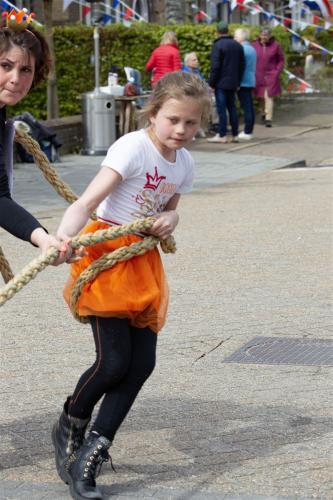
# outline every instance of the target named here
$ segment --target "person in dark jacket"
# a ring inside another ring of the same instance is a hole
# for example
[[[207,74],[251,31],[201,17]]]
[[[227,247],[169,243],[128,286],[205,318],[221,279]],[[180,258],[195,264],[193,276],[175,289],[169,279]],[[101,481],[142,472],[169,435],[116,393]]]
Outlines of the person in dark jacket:
[[[153,50],[145,67],[146,71],[152,71],[151,85],[154,87],[159,79],[163,77],[166,73],[181,70],[182,65],[181,60],[176,33],[172,31],[168,31],[164,33],[161,41],[160,46]]]
[[[217,112],[219,117],[219,133],[215,136],[207,140],[210,142],[227,143],[227,110],[232,130],[232,142],[238,142],[238,118],[236,106],[236,92],[240,85],[245,65],[245,58],[243,49],[241,44],[234,40],[229,34],[228,24],[222,20],[218,25],[217,30],[219,36],[213,43],[211,54],[211,68],[208,82],[210,87],[214,89],[215,95]]]
[[[38,247],[43,253],[51,246],[56,247],[60,252],[57,263],[66,261],[68,251],[67,244],[62,243],[47,232],[35,217],[14,201],[12,197],[13,165],[13,145],[14,131],[13,120],[7,119],[6,114],[6,107],[15,105],[26,96],[34,85],[46,79],[50,66],[49,50],[43,35],[38,31],[29,26],[25,27],[10,18],[10,24],[7,28],[5,19],[0,26],[0,227],[4,229],[19,239],[27,241]]]

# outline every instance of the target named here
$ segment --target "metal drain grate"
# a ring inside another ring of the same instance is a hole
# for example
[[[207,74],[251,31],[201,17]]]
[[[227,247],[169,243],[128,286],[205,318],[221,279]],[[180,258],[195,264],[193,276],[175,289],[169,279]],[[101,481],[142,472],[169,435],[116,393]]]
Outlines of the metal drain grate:
[[[231,355],[224,360],[225,363],[271,364],[304,365],[333,366],[333,340],[325,339],[306,339],[261,337],[259,336],[254,338]]]

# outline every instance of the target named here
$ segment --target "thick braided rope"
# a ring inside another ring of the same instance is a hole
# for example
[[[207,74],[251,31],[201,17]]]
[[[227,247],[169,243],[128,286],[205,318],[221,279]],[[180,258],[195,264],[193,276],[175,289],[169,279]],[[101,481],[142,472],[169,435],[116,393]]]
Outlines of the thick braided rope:
[[[9,263],[6,258],[1,247],[0,248],[0,271],[4,280],[5,283],[8,283],[14,276],[9,264]]]
[[[36,165],[39,167],[47,181],[53,186],[57,193],[70,203],[72,203],[77,200],[77,196],[67,184],[62,181],[54,168],[50,164],[47,157],[40,147],[37,141],[36,141],[28,134],[17,127],[15,130],[15,141],[19,143],[34,157]]]
[[[39,256],[33,260],[26,266],[22,270],[22,271],[11,279],[0,291],[0,307],[11,298],[26,285],[33,279],[35,278],[37,274],[55,261],[59,253],[57,249],[53,247],[50,247],[45,254]]]
[[[148,217],[144,219],[139,219],[127,224],[119,226],[113,226],[105,230],[98,230],[94,232],[82,234],[72,239],[72,247],[76,249],[80,246],[91,246],[97,243],[101,243],[110,240],[115,239],[121,236],[126,236],[126,235],[149,231],[156,220],[156,217]],[[175,253],[176,249],[174,239],[171,235],[168,239],[161,241],[161,247],[164,253]]]
[[[55,261],[58,255],[58,250],[51,246],[46,253],[37,257],[18,274],[7,283],[4,288],[0,290],[0,306],[4,304],[33,279],[35,278],[37,274]],[[73,238],[72,243],[72,248],[78,248],[81,246],[89,246],[109,240],[118,238],[120,236],[149,230],[156,219],[151,217],[149,218],[135,221],[132,223],[117,227],[112,227],[106,230],[101,230],[94,233],[87,233]],[[144,253],[158,244],[158,238],[148,237],[141,241],[142,245],[137,245],[134,249],[130,247],[137,244],[133,244],[128,247],[122,247],[122,252],[117,253],[117,257],[122,256],[116,260],[112,261],[112,256],[105,259],[109,264],[105,269],[110,267],[121,260],[127,260],[132,257]],[[161,247],[164,252],[173,254],[176,250],[175,241],[171,235],[168,239],[161,242]],[[83,282],[81,279],[82,287],[90,281]],[[144,243],[148,239],[147,248]],[[154,239],[154,246],[150,245]],[[104,263],[102,261],[100,272]],[[115,252],[106,255],[110,256]],[[95,268],[98,268],[98,264],[96,264]]]

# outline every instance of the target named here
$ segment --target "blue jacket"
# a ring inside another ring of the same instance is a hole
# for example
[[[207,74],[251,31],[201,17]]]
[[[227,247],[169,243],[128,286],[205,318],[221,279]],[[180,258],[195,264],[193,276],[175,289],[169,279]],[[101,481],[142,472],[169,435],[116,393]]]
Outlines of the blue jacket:
[[[256,77],[255,79],[256,71],[256,51],[249,42],[245,41],[242,45],[244,51],[245,59],[245,67],[244,71],[240,85],[241,87],[245,87],[254,88],[256,85]]]
[[[197,76],[201,79],[204,80],[204,77],[201,72],[198,68],[192,69],[191,69],[184,64],[182,66],[182,71],[185,72],[193,74]]]
[[[209,85],[213,88],[219,88],[225,90],[236,90],[240,85],[245,65],[245,58],[242,46],[229,35],[222,35],[213,42],[211,54],[211,68],[209,80]]]

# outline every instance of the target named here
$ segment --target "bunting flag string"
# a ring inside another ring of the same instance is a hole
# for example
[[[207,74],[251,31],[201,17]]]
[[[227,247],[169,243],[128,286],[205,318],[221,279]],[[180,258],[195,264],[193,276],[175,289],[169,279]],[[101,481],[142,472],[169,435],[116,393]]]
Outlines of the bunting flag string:
[[[117,15],[118,16],[128,22],[131,20],[136,21],[140,20],[141,21],[147,22],[139,13],[135,11],[130,7],[122,0],[113,0],[111,6],[100,1],[100,5],[105,8],[105,12],[100,10],[101,17],[100,18],[102,23],[106,24],[110,23],[113,19],[117,19]],[[73,2],[83,7],[82,14],[83,18],[87,16],[91,11],[91,7],[87,6],[83,1],[79,0],[71,0],[71,4]],[[121,5],[124,9],[123,13],[118,9]]]
[[[312,16],[317,18],[317,19],[325,24],[325,29],[329,29],[329,27],[333,24],[329,20],[324,18],[325,17],[317,16]],[[305,2],[302,0],[289,0],[289,8],[291,8],[295,6],[299,6]],[[268,12],[268,14],[277,16],[278,17],[284,17],[282,16],[278,16],[276,13],[281,10],[285,10],[287,5],[283,5],[283,6],[275,8],[275,9],[274,13],[270,12]],[[302,10],[301,14],[306,14],[307,13],[311,15],[313,15],[311,11],[308,7],[304,7]],[[311,26],[312,25],[308,23],[303,21],[299,21],[293,18],[292,22],[296,23],[303,24],[307,26]],[[260,5],[256,4],[255,3],[255,7],[258,11],[258,13],[264,10],[265,9],[262,9]],[[256,1],[254,0],[245,0],[245,4],[249,3],[253,3]],[[251,14],[255,14],[252,11]]]
[[[111,7],[107,4],[101,2],[101,5],[105,7],[105,9],[108,9],[113,10],[117,9],[120,5],[124,7],[125,11],[123,14],[124,19],[126,20],[130,19],[143,21],[146,22],[148,21],[142,17],[139,13],[135,11],[122,0],[113,0],[112,6]]]
[[[134,12],[130,7],[127,7],[125,10],[124,19],[127,20],[131,18]]]
[[[324,55],[329,54],[333,56],[333,52],[327,49],[319,44],[315,42],[311,41],[290,28],[288,23],[282,22],[278,19],[282,19],[284,21],[290,18],[285,18],[264,10],[261,6],[257,4],[254,6],[246,4],[246,6],[243,1],[242,5],[245,5],[246,8],[250,10],[251,14],[253,10],[256,13],[260,12],[262,14],[276,26],[280,25],[282,26],[293,35],[294,39],[302,40],[306,47],[312,46],[320,50]],[[319,27],[315,25],[316,29]],[[310,25],[308,23],[306,27]]]
[[[199,10],[195,15],[195,19],[200,22],[204,20],[205,19],[208,21],[206,22],[211,22],[212,20],[212,19],[207,13],[202,10]]]
[[[293,19],[264,10],[259,4],[255,3],[255,0],[226,0],[230,5],[230,9],[231,11],[237,8],[240,10],[249,10],[251,15],[255,15],[262,14],[264,17],[272,22],[274,26],[283,25],[287,30],[291,24],[298,24],[301,31],[309,27],[315,28],[317,33],[325,29],[329,29],[332,25],[331,22],[317,15],[313,15],[309,10],[305,9],[312,17],[312,23],[307,22],[293,18]],[[207,22],[211,22],[212,18],[206,14],[203,10],[198,11],[196,4],[191,4],[192,8],[197,11],[194,15],[195,20],[202,21],[206,18]],[[307,43],[321,49],[325,54],[327,49],[319,45],[309,41],[295,32],[292,32],[294,38],[303,38],[305,44]],[[300,3],[295,0],[289,0],[289,6],[304,3],[303,0]],[[319,25],[319,22],[323,22],[325,26]]]
[[[243,3],[243,0],[234,0],[237,2],[242,1],[242,6],[248,9],[252,9],[250,13],[253,15],[261,13],[268,19],[273,20],[274,18],[283,20],[284,25],[288,26],[292,23],[299,24],[301,30],[302,30],[308,27],[313,27],[318,30],[323,29],[328,29],[331,25],[330,21],[325,21],[325,19],[318,16],[313,15],[312,18],[313,24],[304,21],[298,20],[293,18],[293,19],[274,13],[266,11],[258,4],[252,5],[248,5],[248,3],[254,3],[254,0],[245,0]],[[325,22],[325,27],[320,26],[318,25],[319,21]]]
[[[311,11],[317,11],[321,12],[321,15],[326,19],[333,17],[333,10],[329,2],[329,0],[303,0],[303,3],[309,7]]]
[[[318,90],[314,89],[312,85],[301,78],[297,76],[288,70],[284,69],[284,71],[288,76],[288,80],[295,80],[295,79],[300,83],[297,89],[293,84],[292,86],[288,86],[288,90],[291,91],[295,91],[298,93],[303,93],[301,92],[310,93],[321,92]]]
[[[307,28],[308,27],[312,27],[316,28],[316,30],[320,29],[324,29],[324,28],[318,25],[320,18],[319,16],[313,16],[313,24],[295,19],[288,18],[280,15],[270,13],[266,13],[270,16],[268,17],[273,17],[273,18],[282,20],[284,26],[289,26],[293,23],[300,25],[300,29],[303,30]]]
[[[324,16],[319,18],[324,21],[333,17],[333,9],[330,3],[330,0],[313,0],[311,3],[311,0],[290,0],[288,5],[290,9],[296,6],[300,7],[301,5],[305,5],[308,7],[303,9],[308,12],[315,11],[320,12]],[[282,5],[276,8],[275,12],[286,9],[286,5]],[[324,4],[322,8],[319,7]],[[310,3],[312,4],[310,8]]]
[[[91,7],[87,6],[83,6],[82,13],[83,18],[85,18],[91,11]]]

